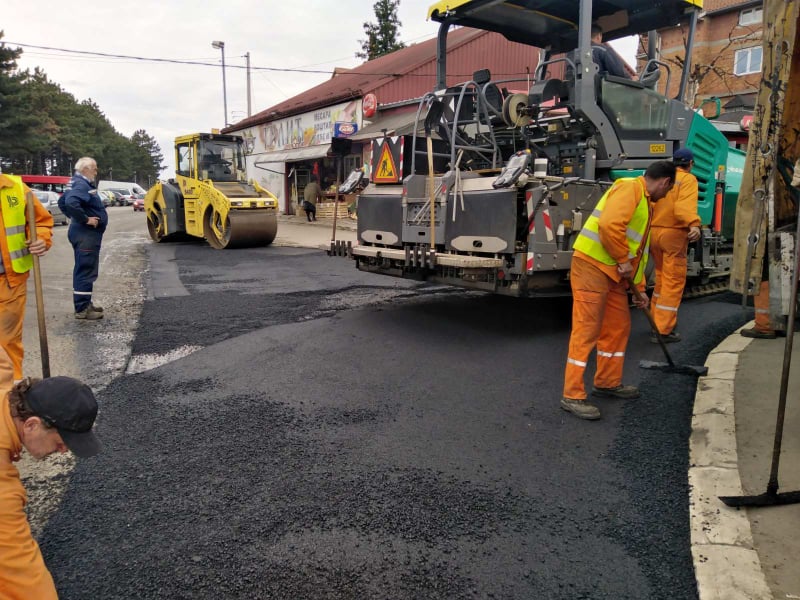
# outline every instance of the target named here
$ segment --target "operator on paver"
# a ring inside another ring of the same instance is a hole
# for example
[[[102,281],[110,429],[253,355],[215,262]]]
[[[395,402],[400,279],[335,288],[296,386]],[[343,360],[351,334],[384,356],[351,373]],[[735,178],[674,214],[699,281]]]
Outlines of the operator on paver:
[[[675,184],[672,190],[653,207],[650,250],[654,262],[656,281],[652,305],[652,313],[663,342],[678,342],[681,338],[676,329],[677,317],[686,281],[688,243],[700,239],[700,218],[697,213],[698,193],[698,181],[691,171],[694,163],[692,151],[688,148],[681,148],[674,153],[673,162],[677,168]],[[652,343],[659,343],[654,333],[651,337]]]
[[[573,300],[572,324],[561,407],[579,418],[593,420],[601,418],[599,408],[588,402],[584,384],[584,374],[590,352],[597,347],[597,365],[593,390],[594,396],[627,399],[639,397],[639,390],[634,386],[622,384],[624,357],[630,331],[630,312],[627,293],[629,285],[643,286],[648,250],[651,213],[651,202],[657,202],[669,192],[675,181],[675,167],[670,161],[656,161],[649,166],[642,177],[618,179],[600,200],[575,241],[570,277]],[[637,306],[647,307],[647,297],[643,295]]]
[[[98,276],[102,238],[108,223],[108,215],[104,204],[98,195],[95,182],[98,170],[96,161],[90,157],[82,157],[77,161],[69,189],[63,194],[63,210],[71,219],[68,234],[68,238],[73,247],[75,260],[73,272],[73,301],[76,319],[97,320],[103,318],[103,308],[92,303],[93,285]]]
[[[52,244],[53,218],[19,177],[0,173],[0,253],[2,257],[0,263],[0,390],[4,391],[10,388],[14,381],[21,379],[24,352],[22,334],[27,294],[27,280],[33,265],[32,255],[43,256]],[[30,226],[27,219],[27,202],[34,203],[36,242],[30,242]]]
[[[13,463],[19,460],[23,447],[37,460],[52,454],[70,451],[81,458],[97,455],[101,445],[92,431],[98,408],[94,395],[88,386],[70,377],[57,376],[41,380],[26,378],[0,396],[0,598],[12,600],[56,600],[57,594],[53,580],[44,562],[39,546],[33,538],[24,508],[27,498],[19,473]]]

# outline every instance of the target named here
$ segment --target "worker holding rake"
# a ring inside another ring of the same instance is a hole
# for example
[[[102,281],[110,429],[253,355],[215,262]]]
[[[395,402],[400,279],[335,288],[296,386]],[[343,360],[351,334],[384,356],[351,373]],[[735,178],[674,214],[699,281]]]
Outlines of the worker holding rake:
[[[561,408],[582,419],[595,420],[600,418],[600,409],[588,402],[584,382],[584,374],[592,348],[597,348],[597,365],[593,389],[593,396],[627,399],[640,397],[638,388],[622,384],[624,357],[630,331],[630,312],[627,293],[629,288],[643,283],[648,252],[650,223],[652,211],[650,203],[661,199],[673,188],[676,175],[675,165],[668,161],[656,161],[649,166],[642,177],[618,179],[602,197],[575,241],[570,276],[573,301],[572,325]],[[633,302],[644,309],[647,304],[646,295],[637,295]]]

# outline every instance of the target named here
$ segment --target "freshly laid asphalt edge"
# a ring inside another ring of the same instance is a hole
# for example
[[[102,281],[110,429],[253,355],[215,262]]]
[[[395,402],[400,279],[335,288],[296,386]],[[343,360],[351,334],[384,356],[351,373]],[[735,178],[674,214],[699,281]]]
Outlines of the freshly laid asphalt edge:
[[[773,596],[766,581],[753,540],[746,510],[728,507],[719,500],[720,495],[739,495],[743,493],[738,467],[734,404],[734,382],[740,354],[752,340],[741,336],[738,329],[710,353],[706,362],[710,374],[699,378],[694,406],[690,442],[690,466],[688,475],[690,487],[690,519],[692,554],[700,600],[772,600]]]

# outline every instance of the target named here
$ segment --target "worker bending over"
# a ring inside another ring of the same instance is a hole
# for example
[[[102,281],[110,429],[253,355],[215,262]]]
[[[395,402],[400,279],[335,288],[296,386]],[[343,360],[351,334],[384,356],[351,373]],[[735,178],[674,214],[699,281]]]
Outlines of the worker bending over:
[[[691,171],[694,163],[692,151],[688,148],[681,148],[674,153],[673,162],[677,168],[675,185],[671,191],[653,207],[650,250],[655,266],[656,283],[653,295],[652,313],[663,342],[678,342],[681,338],[676,329],[677,317],[686,281],[688,243],[700,239],[700,218],[697,213],[698,195],[698,181]],[[654,333],[651,337],[652,343],[659,343]]]
[[[597,367],[594,379],[593,396],[627,399],[640,397],[637,387],[622,384],[624,357],[630,331],[630,312],[627,293],[629,284],[643,286],[648,250],[651,210],[650,202],[656,202],[665,196],[674,185],[676,168],[670,161],[657,161],[650,165],[642,177],[618,179],[600,200],[575,241],[570,276],[573,301],[572,325],[561,408],[583,419],[600,419],[600,409],[588,402],[584,384],[584,373],[591,350],[597,347]],[[647,307],[647,298],[643,295],[637,305]]]
[[[96,455],[102,447],[92,431],[98,408],[94,394],[88,386],[70,377],[57,376],[41,380],[26,378],[9,390],[4,390],[0,396],[0,598],[12,600],[57,600],[57,594],[52,577],[45,565],[39,546],[33,538],[24,508],[27,498],[19,473],[13,463],[19,460],[24,447],[34,459],[41,459],[51,454],[71,451],[80,458]]]

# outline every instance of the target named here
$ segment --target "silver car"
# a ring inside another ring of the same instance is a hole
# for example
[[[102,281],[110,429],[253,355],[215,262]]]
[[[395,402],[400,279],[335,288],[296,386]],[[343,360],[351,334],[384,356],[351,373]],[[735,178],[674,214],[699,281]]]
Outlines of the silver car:
[[[54,220],[54,224],[68,225],[69,221],[68,217],[61,211],[58,205],[59,194],[51,191],[33,190],[34,193],[42,204],[49,212]]]

